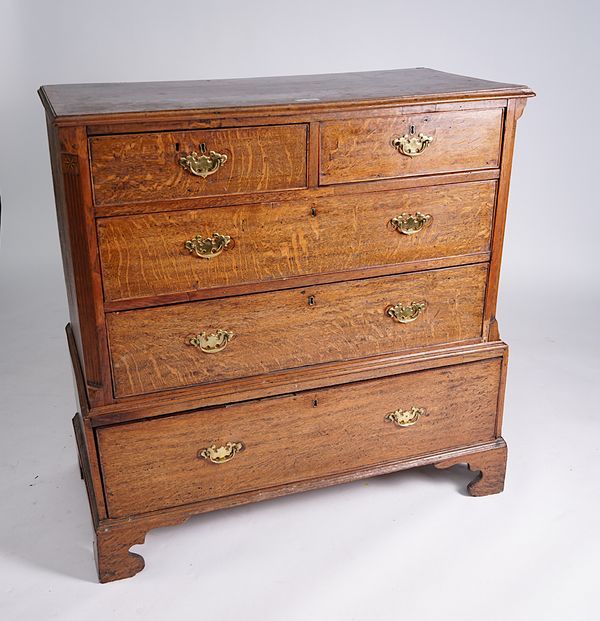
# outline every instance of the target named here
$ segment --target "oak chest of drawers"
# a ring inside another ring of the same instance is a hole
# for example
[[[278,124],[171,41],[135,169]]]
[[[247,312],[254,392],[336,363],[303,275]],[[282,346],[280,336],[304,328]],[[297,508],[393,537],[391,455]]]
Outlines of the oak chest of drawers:
[[[95,531],[98,570],[101,582],[132,576],[143,568],[143,558],[128,551],[151,528],[181,522],[198,513],[426,464],[442,467],[464,462],[479,473],[468,489],[475,496],[502,491],[507,452],[501,429],[507,350],[499,338],[495,310],[516,121],[532,91],[523,86],[491,82],[421,68],[354,74],[166,83],[65,85],[41,87],[40,94],[46,109],[55,193],[71,320],[66,329],[81,410],[73,420],[81,470],[87,489]]]

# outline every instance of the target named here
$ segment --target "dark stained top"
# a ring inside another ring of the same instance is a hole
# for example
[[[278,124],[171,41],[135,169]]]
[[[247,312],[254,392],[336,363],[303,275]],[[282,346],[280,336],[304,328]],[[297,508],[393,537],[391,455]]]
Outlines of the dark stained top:
[[[488,81],[424,68],[316,75],[166,82],[116,83],[99,83],[64,85],[50,85],[41,87],[39,93],[49,113],[55,117],[86,116],[113,114],[271,106],[296,107],[341,102],[397,101],[408,100],[480,97],[487,94],[491,96],[532,95],[526,86]]]

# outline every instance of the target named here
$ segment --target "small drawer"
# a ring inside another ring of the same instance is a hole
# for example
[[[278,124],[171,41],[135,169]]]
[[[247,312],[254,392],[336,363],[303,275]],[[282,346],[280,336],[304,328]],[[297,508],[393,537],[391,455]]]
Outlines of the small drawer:
[[[251,283],[283,280],[296,276],[345,272],[371,267],[393,265],[488,252],[496,188],[494,180],[327,198],[311,201],[248,205],[104,218],[97,221],[105,301],[113,302],[223,288]]]
[[[358,358],[409,349],[481,338],[484,295],[488,264],[476,265],[264,293],[107,314],[107,320],[115,395],[121,397],[225,380],[230,380],[309,365]]]
[[[115,518],[331,475],[383,463],[494,440],[501,367],[501,358],[485,360],[256,401],[151,420],[99,428],[97,436],[109,514]]]
[[[307,124],[179,132],[166,132],[94,137],[90,139],[91,169],[95,204],[103,206],[133,202],[144,202],[300,188],[306,187]]]
[[[499,166],[503,113],[501,108],[414,114],[400,114],[378,117],[361,117],[323,122],[321,126],[321,149],[320,184],[325,185],[390,178],[494,168]]]

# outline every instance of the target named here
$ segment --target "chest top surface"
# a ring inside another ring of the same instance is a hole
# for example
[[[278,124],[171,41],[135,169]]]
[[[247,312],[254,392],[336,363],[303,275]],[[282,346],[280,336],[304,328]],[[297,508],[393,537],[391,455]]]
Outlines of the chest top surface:
[[[259,107],[302,108],[354,103],[417,103],[421,101],[468,99],[513,96],[527,96],[533,94],[526,86],[485,80],[424,68],[413,68],[380,71],[274,77],[162,82],[67,84],[41,86],[39,93],[48,112],[53,118],[212,109],[249,108]]]

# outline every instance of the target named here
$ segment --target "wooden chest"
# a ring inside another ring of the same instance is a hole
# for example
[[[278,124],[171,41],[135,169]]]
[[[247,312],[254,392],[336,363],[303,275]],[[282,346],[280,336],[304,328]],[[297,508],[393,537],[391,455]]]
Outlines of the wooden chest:
[[[39,92],[46,109],[57,211],[70,311],[67,333],[81,408],[74,421],[81,471],[87,488],[95,531],[99,578],[104,582],[132,576],[143,568],[143,558],[128,551],[149,529],[181,522],[198,513],[426,464],[444,467],[463,462],[479,473],[468,488],[474,496],[503,490],[507,447],[500,433],[508,348],[500,341],[495,311],[516,122],[532,92],[524,86],[491,82],[424,69],[347,74],[191,82],[44,86]]]

